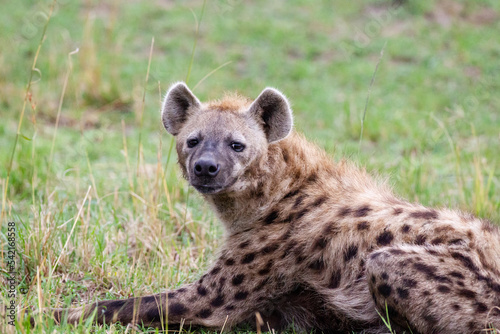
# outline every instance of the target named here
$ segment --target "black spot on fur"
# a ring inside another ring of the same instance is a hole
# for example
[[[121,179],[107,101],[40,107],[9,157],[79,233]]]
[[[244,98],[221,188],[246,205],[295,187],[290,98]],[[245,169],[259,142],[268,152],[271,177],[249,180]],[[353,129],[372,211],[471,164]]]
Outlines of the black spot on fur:
[[[438,237],[434,238],[431,242],[432,245],[438,245],[443,243],[443,238],[441,237]]]
[[[422,211],[416,211],[411,213],[409,217],[421,219],[432,220],[438,219],[439,216],[437,211],[433,210],[426,210]]]
[[[254,261],[256,253],[252,252],[250,253],[245,254],[241,262],[242,264],[246,264],[250,263]]]
[[[253,290],[253,292],[256,292],[261,290],[268,284],[269,284],[270,279],[268,276],[267,278],[261,281]]]
[[[235,286],[240,285],[243,281],[245,277],[245,275],[243,274],[239,274],[235,275],[232,279],[232,284]]]
[[[287,164],[289,161],[289,155],[287,151],[286,150],[282,150],[282,154],[284,162]]]
[[[290,213],[285,219],[284,218],[282,222],[285,223],[289,223],[293,222],[293,221],[295,218],[295,213],[294,212]]]
[[[446,294],[450,292],[452,290],[447,286],[443,285],[439,285],[438,284],[437,289],[438,292]]]
[[[328,239],[323,236],[322,236],[315,240],[313,249],[316,250],[320,250],[325,248],[328,242]]]
[[[204,309],[200,311],[197,315],[197,317],[204,319],[205,319],[211,316],[212,315],[212,311],[209,309]]]
[[[309,212],[310,208],[305,208],[301,210],[302,211],[297,212],[294,218],[295,219],[297,220],[302,218],[303,216]]]
[[[484,313],[488,311],[488,308],[484,303],[478,302],[475,303],[476,311],[476,312],[480,313]]]
[[[169,299],[172,299],[176,297],[176,292],[169,292],[167,295]]]
[[[380,252],[375,252],[370,255],[370,259],[373,260],[374,260],[383,254],[385,253],[383,252],[382,252],[378,251]]]
[[[306,181],[309,183],[311,183],[315,182],[318,178],[317,173],[313,172],[315,173],[313,173],[308,177]]]
[[[393,255],[401,255],[406,254],[405,252],[401,250],[396,248],[391,248],[393,249],[389,249],[389,252]]]
[[[456,304],[452,305],[452,308],[456,311],[460,310],[461,309],[460,305]]]
[[[434,255],[438,255],[439,253],[434,249],[428,248],[427,247],[426,252],[429,254]],[[441,259],[438,260],[441,262],[445,261],[441,258]]]
[[[417,281],[413,279],[409,279],[405,278],[402,282],[403,282],[403,286],[407,288],[415,288],[417,285]]]
[[[219,307],[223,305],[224,303],[224,296],[221,294],[218,295],[218,296],[213,299],[210,303],[211,306],[215,307]]]
[[[377,238],[377,244],[381,246],[385,246],[390,244],[393,241],[394,237],[391,231],[383,231]]]
[[[220,272],[221,268],[219,267],[214,267],[210,272],[211,275],[215,275]]]
[[[262,276],[265,275],[269,274],[270,271],[274,263],[273,260],[269,260],[265,267],[258,271],[258,274]]]
[[[476,328],[476,323],[473,321],[469,321],[467,324],[469,330],[472,331]]]
[[[464,279],[464,275],[459,272],[455,271],[453,271],[449,273],[450,276],[460,279]]]
[[[258,271],[258,275],[262,276],[266,275],[270,273],[270,268],[265,267],[265,268],[262,269]]]
[[[302,263],[305,259],[304,255],[297,250],[295,252],[296,256],[295,260],[296,264],[298,264]]]
[[[326,203],[327,197],[323,196],[320,197],[313,202],[312,205],[313,207],[317,207],[324,203],[325,201]]]
[[[415,269],[425,274],[430,279],[443,283],[451,283],[450,279],[444,276],[441,276],[436,274],[437,268],[433,266],[427,265],[423,263],[414,263],[413,266]]]
[[[401,232],[406,234],[407,233],[409,232],[411,228],[410,225],[406,224],[404,224],[401,228]]]
[[[267,225],[269,225],[275,222],[279,215],[279,213],[276,209],[269,214],[269,215],[264,218],[264,223]]]
[[[435,316],[432,315],[427,313],[423,315],[423,319],[431,326],[435,326],[433,325],[437,324],[438,320]]]
[[[427,265],[423,263],[414,263],[414,265],[413,265],[415,269],[429,276],[435,275],[437,268],[433,266]]]
[[[324,268],[324,262],[320,259],[318,259],[310,263],[308,267],[313,270],[318,271],[322,271]]]
[[[276,251],[279,247],[279,245],[277,244],[270,244],[272,245],[268,245],[261,249],[261,253],[264,254],[270,254]]]
[[[292,233],[291,229],[289,229],[291,228],[287,229],[285,233],[283,233],[283,235],[278,239],[281,241],[285,241],[289,239],[291,237]]]
[[[348,207],[344,207],[340,209],[337,215],[339,216],[337,217],[343,218],[350,214],[351,213],[351,209]]]
[[[387,312],[390,320],[391,319],[395,320],[397,319],[401,319],[403,318],[392,306],[388,305],[387,306]]]
[[[226,310],[230,311],[235,309],[235,306],[233,305],[228,305],[225,307],[225,311]]]
[[[230,258],[226,260],[225,263],[226,266],[231,266],[235,264],[235,263],[234,259]]]
[[[364,230],[368,230],[370,226],[368,222],[366,221],[362,221],[357,224],[357,230],[360,231]]]
[[[235,294],[234,299],[237,300],[245,300],[248,296],[248,292],[246,291],[239,291]]]
[[[297,197],[293,206],[294,208],[298,208],[302,203],[305,197],[305,195],[301,195]]]
[[[458,290],[458,295],[464,297],[468,299],[475,299],[476,295],[477,294],[473,291],[468,289],[462,289]]]
[[[283,259],[288,255],[291,254],[294,249],[296,245],[294,244],[288,244],[285,249],[284,249],[282,254],[280,258]]]
[[[243,249],[249,246],[250,242],[248,240],[246,241],[245,241],[241,243],[240,243],[238,247],[241,249]]]
[[[183,304],[179,303],[172,303],[174,304],[170,304],[168,308],[169,316],[181,316],[185,314],[188,310]]]
[[[224,277],[220,277],[219,282],[219,292],[222,289],[225,284],[226,280],[226,278]]]
[[[351,260],[356,257],[356,256],[358,252],[358,246],[354,245],[350,245],[346,251],[345,250],[344,257],[344,261],[347,262]]]
[[[381,295],[386,298],[390,296],[392,292],[392,287],[387,284],[382,284],[378,286],[377,289],[380,294]]]
[[[455,245],[464,243],[464,240],[459,238],[455,238],[457,239],[453,239],[448,242],[449,245]]]
[[[300,191],[300,189],[296,189],[296,190],[291,191],[287,193],[284,197],[286,199],[292,197],[293,197],[299,193]]]
[[[394,208],[393,213],[393,215],[397,216],[401,214],[403,211],[403,209],[401,208]]]
[[[203,296],[204,296],[208,293],[207,292],[206,288],[200,285],[197,287],[197,291],[198,295]]]
[[[407,299],[409,295],[409,291],[406,289],[401,288],[397,288],[397,291],[396,289],[398,296],[402,299]]]
[[[385,272],[384,271],[381,275],[381,278],[384,280],[388,280],[389,277],[387,273]]]
[[[417,235],[416,239],[415,240],[415,244],[418,245],[423,245],[426,241],[426,236],[424,235]]]
[[[341,279],[341,271],[339,270],[335,270],[332,274],[328,287],[330,289],[335,289],[339,287]]]
[[[462,254],[457,252],[450,253],[453,258],[459,261],[470,270],[474,272],[478,272],[479,271],[478,267],[474,264],[471,258]]]
[[[323,229],[323,234],[326,235],[337,235],[340,231],[339,227],[338,226],[335,222],[331,222],[331,223],[326,224]]]
[[[369,205],[364,205],[360,207],[353,212],[353,216],[356,217],[366,217],[372,209]]]

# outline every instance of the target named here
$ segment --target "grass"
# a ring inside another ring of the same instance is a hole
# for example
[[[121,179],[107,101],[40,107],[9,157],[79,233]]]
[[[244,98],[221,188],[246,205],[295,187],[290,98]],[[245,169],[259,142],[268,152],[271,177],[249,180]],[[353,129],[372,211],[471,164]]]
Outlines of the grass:
[[[333,8],[329,1],[251,2],[222,0],[181,2],[95,1],[58,1],[44,32],[53,1],[4,3],[0,23],[0,106],[0,184],[2,188],[1,274],[7,276],[7,222],[16,222],[16,277],[20,291],[15,299],[19,308],[60,307],[85,301],[146,295],[199,278],[221,241],[221,229],[211,212],[180,176],[171,139],[162,129],[158,109],[164,92],[170,83],[188,78],[196,93],[203,100],[220,97],[225,90],[237,90],[253,98],[266,86],[276,86],[291,98],[297,128],[337,159],[345,155],[375,173],[389,176],[397,194],[426,205],[458,208],[500,222],[499,98],[500,46],[497,42],[500,8],[498,1],[411,1],[398,8],[388,0],[338,1]],[[67,325],[56,326],[46,319],[32,331],[22,322],[14,329],[2,322],[2,332],[41,333],[70,331]],[[75,332],[118,333],[126,331],[122,326],[96,327],[82,323]],[[373,84],[369,84],[384,45],[386,45]],[[0,287],[3,304],[9,302],[7,287]]]

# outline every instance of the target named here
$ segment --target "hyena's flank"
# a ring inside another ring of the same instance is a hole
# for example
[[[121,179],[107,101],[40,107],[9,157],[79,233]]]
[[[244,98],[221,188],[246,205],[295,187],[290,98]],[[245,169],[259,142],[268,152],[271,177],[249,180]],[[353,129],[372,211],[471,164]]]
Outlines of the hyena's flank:
[[[168,292],[140,298],[103,301],[80,308],[54,311],[58,320],[67,316],[69,321],[74,322],[94,314],[99,323],[116,321],[157,326],[180,323],[226,329],[254,319],[258,311],[270,328],[281,329],[291,324],[302,330],[316,329],[327,332],[343,332],[367,329],[371,331],[382,331],[380,314],[388,315],[393,328],[411,333],[471,333],[500,326],[500,230],[491,223],[460,212],[431,209],[396,198],[387,187],[377,184],[364,172],[344,162],[335,163],[322,151],[292,131],[292,113],[287,99],[278,91],[267,88],[253,101],[234,95],[210,103],[201,103],[182,82],[170,87],[163,106],[162,119],[166,130],[175,136],[179,163],[185,177],[213,208],[226,229],[226,240],[211,268],[197,281]]]

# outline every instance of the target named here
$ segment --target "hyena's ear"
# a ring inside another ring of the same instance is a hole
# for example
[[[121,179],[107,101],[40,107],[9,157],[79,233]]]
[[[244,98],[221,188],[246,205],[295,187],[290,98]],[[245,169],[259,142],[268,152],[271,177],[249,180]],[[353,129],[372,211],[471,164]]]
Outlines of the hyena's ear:
[[[161,113],[162,113],[162,121],[165,128],[168,132],[174,136],[178,134],[184,123],[189,117],[189,113],[195,109],[199,108],[201,104],[197,97],[192,93],[184,82],[177,82],[170,87],[163,102]]]
[[[254,102],[252,103],[248,112],[250,116],[257,119],[259,123],[263,124],[264,129],[269,143],[280,140],[286,137],[291,131],[293,124],[292,110],[286,97],[282,93],[275,89],[271,88],[265,88],[260,94]]]

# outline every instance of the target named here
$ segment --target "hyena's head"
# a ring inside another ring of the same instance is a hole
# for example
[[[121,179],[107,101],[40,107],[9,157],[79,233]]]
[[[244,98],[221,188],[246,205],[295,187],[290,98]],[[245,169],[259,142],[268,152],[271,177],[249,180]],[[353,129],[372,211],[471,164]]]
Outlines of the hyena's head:
[[[189,183],[200,192],[204,194],[212,194],[228,192],[235,192],[245,188],[247,172],[267,154],[268,145],[284,138],[290,133],[292,126],[292,113],[288,102],[284,95],[272,88],[267,88],[252,102],[245,98],[234,96],[218,101],[207,103],[201,103],[185,84],[181,82],[171,86],[167,93],[162,108],[162,121],[167,131],[176,137],[176,147],[180,166]]]

